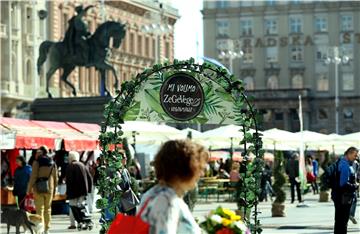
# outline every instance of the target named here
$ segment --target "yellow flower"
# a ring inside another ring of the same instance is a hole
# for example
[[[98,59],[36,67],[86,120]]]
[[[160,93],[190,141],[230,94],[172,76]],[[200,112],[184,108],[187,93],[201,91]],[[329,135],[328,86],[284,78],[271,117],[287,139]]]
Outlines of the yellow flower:
[[[241,216],[237,215],[233,215],[231,216],[230,217],[231,221],[237,221],[241,219]]]
[[[222,218],[222,224],[227,227],[228,226],[232,223],[231,220],[224,218]]]
[[[224,214],[228,215],[230,217],[234,215],[236,215],[235,212],[229,209],[223,208],[222,210]]]

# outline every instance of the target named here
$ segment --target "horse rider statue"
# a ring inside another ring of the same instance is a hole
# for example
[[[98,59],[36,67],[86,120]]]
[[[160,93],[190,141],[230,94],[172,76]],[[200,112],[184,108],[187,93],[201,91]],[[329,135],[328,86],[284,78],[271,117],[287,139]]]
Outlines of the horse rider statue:
[[[93,5],[88,6],[84,9],[82,5],[75,7],[76,15],[71,18],[68,22],[70,26],[65,34],[64,40],[67,46],[69,52],[72,56],[77,57],[79,61],[82,61],[85,65],[89,60],[89,46],[87,40],[92,34],[89,32],[87,23],[82,19],[86,14],[89,9],[93,7]]]

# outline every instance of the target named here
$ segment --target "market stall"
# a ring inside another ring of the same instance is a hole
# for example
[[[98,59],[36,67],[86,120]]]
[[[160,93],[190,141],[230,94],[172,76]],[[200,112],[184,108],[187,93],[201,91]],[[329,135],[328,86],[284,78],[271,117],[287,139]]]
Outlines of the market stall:
[[[63,140],[64,146],[65,151],[89,151],[98,149],[98,140],[86,135],[67,124],[63,122],[47,121],[38,121],[32,120],[30,121],[38,126],[43,128],[50,132],[59,136]]]
[[[28,120],[2,117],[0,119],[1,132],[2,131],[1,137],[2,141],[1,145],[2,163],[4,167],[2,165],[2,171],[1,205],[8,205],[15,204],[15,200],[12,194],[12,179],[17,166],[16,163],[16,157],[22,153],[22,151],[36,149],[44,145],[48,147],[49,149],[54,150],[60,142],[59,136],[55,134],[51,133]]]

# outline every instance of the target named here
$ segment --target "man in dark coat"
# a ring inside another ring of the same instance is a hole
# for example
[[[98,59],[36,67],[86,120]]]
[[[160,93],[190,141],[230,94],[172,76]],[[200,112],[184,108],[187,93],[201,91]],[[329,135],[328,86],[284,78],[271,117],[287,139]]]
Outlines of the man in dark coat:
[[[88,193],[91,193],[92,187],[92,178],[90,173],[86,166],[81,162],[79,162],[79,153],[74,151],[69,151],[69,164],[66,170],[66,188],[67,197],[69,200],[69,205],[72,206],[82,207],[84,205],[86,209],[85,203],[86,197]],[[75,224],[75,220],[70,208],[70,220],[71,224],[69,229],[74,229],[76,228]]]
[[[289,177],[289,180],[291,188],[291,203],[294,203],[295,195],[295,186],[296,188],[298,201],[299,203],[302,202],[300,186],[301,184],[299,176],[299,155],[298,153],[294,153],[289,160],[286,166],[286,173]]]
[[[80,59],[82,59],[86,64],[88,57],[88,45],[86,40],[88,39],[91,34],[89,32],[87,23],[83,20],[83,18],[86,14],[88,10],[94,6],[91,5],[85,8],[84,9],[82,5],[75,7],[75,11],[78,13],[70,19],[68,23],[69,23],[69,27],[65,35],[64,41],[68,47],[70,54],[75,55],[80,55]]]

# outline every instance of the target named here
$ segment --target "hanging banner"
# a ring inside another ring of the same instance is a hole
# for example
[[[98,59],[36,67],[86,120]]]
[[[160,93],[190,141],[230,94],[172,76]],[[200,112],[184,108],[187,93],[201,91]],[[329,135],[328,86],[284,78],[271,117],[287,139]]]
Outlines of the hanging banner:
[[[228,93],[217,83],[205,77],[201,74],[189,71],[173,71],[153,73],[147,80],[141,84],[140,90],[136,93],[131,106],[126,113],[124,120],[129,121],[139,120],[143,121],[164,122],[183,122],[205,124],[238,124],[236,115],[240,112],[234,110],[235,106],[233,97]]]

